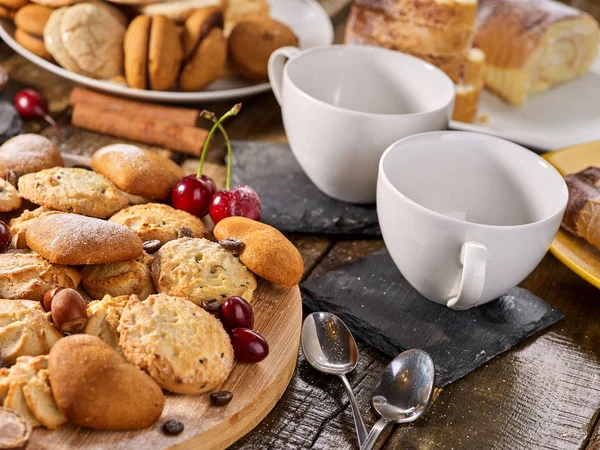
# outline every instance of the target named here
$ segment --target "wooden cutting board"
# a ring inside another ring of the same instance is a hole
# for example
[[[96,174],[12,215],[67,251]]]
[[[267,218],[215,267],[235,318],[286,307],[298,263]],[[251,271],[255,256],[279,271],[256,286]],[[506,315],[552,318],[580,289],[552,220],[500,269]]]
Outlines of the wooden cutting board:
[[[298,355],[302,317],[302,304],[298,287],[283,289],[261,280],[252,303],[255,315],[255,330],[264,336],[269,343],[270,351],[269,356],[259,364],[246,364],[236,363],[230,376],[221,388],[233,392],[233,400],[225,407],[211,406],[208,395],[184,395],[166,394],[165,408],[159,421],[148,429],[136,431],[119,432],[115,431],[94,431],[66,425],[57,430],[35,429],[27,450],[89,449],[132,450],[173,448],[178,449],[221,449],[230,445],[254,428],[271,410],[287,388],[295,368]],[[162,431],[162,424],[169,419],[181,420],[186,428],[179,436],[167,436]]]

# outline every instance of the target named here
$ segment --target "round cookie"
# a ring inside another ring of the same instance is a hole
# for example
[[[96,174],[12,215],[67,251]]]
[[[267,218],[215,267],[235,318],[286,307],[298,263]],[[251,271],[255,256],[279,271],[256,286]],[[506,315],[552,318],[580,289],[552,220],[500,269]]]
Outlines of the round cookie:
[[[43,39],[26,32],[19,28],[16,28],[14,36],[16,41],[17,42],[26,49],[36,55],[42,58],[51,61],[52,57],[45,47]]]
[[[268,17],[259,17],[239,21],[232,31],[228,41],[229,56],[233,67],[239,74],[252,80],[264,80],[268,78],[267,68],[270,55],[278,48],[286,46],[298,46],[298,39],[292,31],[284,24]]]
[[[241,217],[230,217],[220,221],[213,230],[215,236],[220,242],[231,238],[241,241],[242,245],[238,252],[240,261],[255,274],[275,284],[289,288],[299,283],[303,275],[304,267],[302,257],[294,245],[280,232],[271,226],[249,219]]]
[[[21,206],[22,200],[14,186],[4,179],[0,178],[0,212],[9,212],[17,209]]]
[[[30,1],[28,0],[1,0],[1,5],[6,8],[16,11],[30,3]]]
[[[50,314],[43,311],[40,301],[24,300],[16,300],[0,299],[0,360],[10,365],[14,364],[17,358],[23,356],[34,356],[47,354],[55,343],[62,337],[61,333],[56,329],[50,320]]]
[[[44,137],[36,134],[22,134],[10,139],[0,146],[0,178],[6,178],[8,170],[12,170],[19,176],[49,168],[64,166],[64,162],[59,150],[51,141]]]
[[[11,231],[12,237],[11,247],[15,249],[27,249],[26,240],[26,229],[37,219],[44,216],[56,214],[61,214],[61,212],[52,210],[45,207],[39,207],[32,211],[26,210],[18,217],[11,219],[9,226]]]
[[[77,168],[61,168],[47,169],[21,176],[18,182],[18,187],[20,195],[31,202],[48,208],[66,212],[101,218],[105,218],[127,206],[129,202],[124,194],[102,175],[85,169]]]
[[[0,17],[8,18],[9,19],[13,19],[16,13],[16,11],[12,9],[8,8],[4,6],[0,5]]]
[[[134,18],[129,25],[124,37],[124,66],[127,83],[130,87],[138,89],[147,89],[147,82],[148,50],[152,17],[141,15]]]
[[[50,8],[54,9],[73,5],[79,3],[87,1],[85,0],[32,0],[33,3]]]
[[[92,74],[85,70],[79,67],[75,61],[66,50],[62,42],[61,23],[68,9],[67,5],[60,8],[52,12],[44,29],[44,43],[47,50],[58,63],[67,70],[87,76],[92,77]]]
[[[120,225],[99,219],[73,214],[57,214],[39,218],[30,225],[26,233],[27,245],[49,261],[56,264],[77,265],[102,264],[120,261],[126,261],[140,257],[143,252],[142,242],[137,235],[130,230]]]
[[[198,91],[204,89],[208,84],[224,75],[224,70],[227,60],[227,41],[223,34],[223,15],[219,8],[204,8],[197,11],[186,20],[183,37],[184,51],[186,55],[186,61],[179,78],[179,88],[184,91]]]
[[[18,10],[14,19],[15,26],[25,32],[38,37],[43,38],[44,28],[53,10],[50,8],[34,4],[29,4]]]
[[[94,78],[105,79],[118,76],[123,74],[123,42],[125,29],[118,19],[106,9],[92,3],[81,3],[67,8],[59,25],[60,34],[65,51],[79,68],[91,74]]]
[[[144,253],[140,258],[134,260],[87,266],[81,271],[82,284],[87,293],[94,299],[101,299],[106,295],[114,297],[123,296],[136,295],[142,300],[156,292],[150,273],[150,265],[152,261],[152,257]]]
[[[100,300],[91,301],[88,305],[88,323],[84,332],[86,334],[98,337],[120,354],[124,354],[119,344],[120,333],[118,331],[118,327],[122,312],[125,306],[132,296],[123,296],[113,297],[107,295]]]
[[[177,80],[183,55],[182,46],[177,27],[174,22],[161,15],[157,15],[152,17],[152,23],[150,31],[148,53],[148,80],[150,89],[159,91],[171,89]]]
[[[53,264],[34,252],[27,253],[0,253],[0,298],[11,299],[25,299],[41,301],[46,291],[55,286],[76,289],[80,282],[81,276],[74,268]]]
[[[257,285],[254,275],[235,257],[216,243],[204,239],[182,238],[167,243],[156,253],[151,269],[152,276],[158,292],[185,298],[200,306],[204,300],[215,298],[223,300],[231,296],[239,296],[250,302]]]
[[[132,194],[159,200],[166,200],[170,199],[173,186],[184,174],[183,169],[173,161],[153,152],[129,144],[114,144],[102,148],[95,152],[92,158],[92,166],[95,171],[102,174],[122,190]]]
[[[195,237],[206,237],[207,231],[200,219],[184,211],[173,208],[167,205],[154,203],[131,206],[120,211],[110,218],[109,221],[125,226],[135,232],[140,238],[144,242],[152,240],[159,240],[163,245],[169,241],[177,239],[181,228],[185,227],[191,230]]]
[[[145,371],[163,388],[176,393],[199,394],[217,389],[228,377],[233,367],[234,358],[233,351],[229,338],[220,321],[209,313],[183,298],[174,297],[163,294],[149,296],[145,301],[133,298],[127,303],[122,313],[118,328],[120,335],[119,343],[127,360]]]

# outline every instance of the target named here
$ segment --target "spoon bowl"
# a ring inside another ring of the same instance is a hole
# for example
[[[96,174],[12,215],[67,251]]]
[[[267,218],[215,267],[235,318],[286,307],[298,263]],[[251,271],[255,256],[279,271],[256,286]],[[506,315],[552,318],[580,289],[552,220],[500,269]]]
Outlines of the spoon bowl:
[[[374,446],[380,433],[390,423],[407,423],[415,421],[423,414],[427,407],[432,395],[435,378],[435,369],[432,359],[426,352],[416,349],[411,349],[402,353],[389,363],[380,376],[376,385],[372,399],[372,406],[381,417],[371,430],[361,449],[366,450],[371,450]]]
[[[310,315],[305,319],[302,329],[302,348],[305,356],[310,365],[320,372],[336,375],[348,373],[354,369],[358,362],[358,348],[353,336],[342,320],[333,314],[325,312],[317,312]]]
[[[393,420],[405,422],[408,417],[415,421],[424,412],[427,407],[432,394],[435,377],[435,371],[432,359],[425,351],[413,349],[404,352],[392,360],[381,375],[376,385],[372,401],[372,405],[379,415]]]
[[[315,312],[306,317],[303,324],[301,342],[303,353],[310,365],[320,372],[338,376],[345,386],[352,410],[359,444],[363,443],[368,435],[350,384],[345,375],[353,370],[358,363],[359,353],[355,340],[350,331],[341,319],[333,314],[325,312]]]

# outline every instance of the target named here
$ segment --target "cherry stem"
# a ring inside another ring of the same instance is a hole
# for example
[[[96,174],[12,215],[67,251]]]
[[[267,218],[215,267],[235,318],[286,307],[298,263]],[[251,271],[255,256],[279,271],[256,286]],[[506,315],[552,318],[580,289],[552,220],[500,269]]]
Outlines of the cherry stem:
[[[57,133],[60,133],[60,128],[56,122],[49,114],[43,113],[42,115],[45,120],[55,129]]]
[[[204,162],[209,144],[217,128],[221,130],[226,141],[228,153],[228,168],[226,184],[226,189],[229,189],[231,172],[231,149],[228,136],[221,124],[223,121],[230,117],[238,114],[243,104],[239,103],[235,105],[219,119],[217,121],[215,114],[205,110],[200,113],[201,117],[205,118],[214,122],[213,126],[209,132],[204,144],[197,174],[197,178],[201,177]]]

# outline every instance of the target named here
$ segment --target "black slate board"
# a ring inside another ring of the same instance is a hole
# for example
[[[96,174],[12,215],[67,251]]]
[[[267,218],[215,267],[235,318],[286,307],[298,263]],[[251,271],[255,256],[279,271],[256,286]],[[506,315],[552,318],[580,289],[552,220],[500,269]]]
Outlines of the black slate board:
[[[4,143],[7,140],[20,134],[22,130],[22,120],[18,113],[12,104],[6,100],[2,100],[0,103],[0,144]]]
[[[464,376],[497,355],[562,319],[564,315],[530,292],[520,288],[514,288],[497,300],[466,311],[455,311],[428,300],[411,287],[398,270],[386,249],[384,248],[338,270],[302,284],[303,303],[311,310],[332,312],[342,318],[357,337],[392,358],[404,350],[417,347],[428,352],[433,358],[436,368],[436,385],[444,386]]]
[[[233,185],[246,184],[251,185],[259,195],[262,207],[261,220],[284,232],[313,233],[335,235],[353,235],[376,236],[381,235],[374,205],[366,206],[350,204],[335,200],[320,192],[303,172],[287,144],[281,144],[247,141],[232,141],[232,148],[232,178]]]

